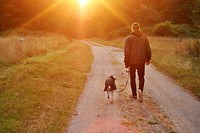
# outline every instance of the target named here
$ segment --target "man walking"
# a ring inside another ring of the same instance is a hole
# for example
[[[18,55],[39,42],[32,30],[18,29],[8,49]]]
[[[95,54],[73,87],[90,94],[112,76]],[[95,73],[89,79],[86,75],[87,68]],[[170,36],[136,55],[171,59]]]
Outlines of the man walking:
[[[131,27],[132,33],[126,38],[124,52],[124,59],[125,67],[130,71],[130,75],[131,83],[132,94],[130,97],[130,98],[135,99],[137,99],[136,84],[135,78],[136,76],[136,69],[139,79],[139,91],[138,89],[139,95],[139,101],[142,102],[142,94],[144,89],[144,85],[145,65],[149,65],[151,58],[151,50],[149,44],[149,42],[147,36],[143,34],[140,30],[140,25],[137,23],[133,23]]]

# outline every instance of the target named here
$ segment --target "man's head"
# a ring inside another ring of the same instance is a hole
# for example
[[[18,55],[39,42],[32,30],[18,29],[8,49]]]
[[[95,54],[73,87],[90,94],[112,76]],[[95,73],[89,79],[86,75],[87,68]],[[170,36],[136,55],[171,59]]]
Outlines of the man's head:
[[[132,32],[137,31],[141,30],[140,29],[140,25],[137,23],[133,23],[131,27]]]

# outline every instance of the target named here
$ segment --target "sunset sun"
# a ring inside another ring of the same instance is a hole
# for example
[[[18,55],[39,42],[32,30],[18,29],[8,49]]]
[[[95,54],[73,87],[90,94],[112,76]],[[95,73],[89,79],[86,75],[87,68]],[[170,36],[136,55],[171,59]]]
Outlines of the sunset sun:
[[[79,4],[82,6],[85,6],[88,2],[90,0],[79,0]]]

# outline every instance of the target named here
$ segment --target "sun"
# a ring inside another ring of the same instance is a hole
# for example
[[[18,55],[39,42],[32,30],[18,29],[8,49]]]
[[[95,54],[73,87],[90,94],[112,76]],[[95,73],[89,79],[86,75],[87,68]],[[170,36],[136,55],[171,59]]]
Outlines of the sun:
[[[84,6],[88,4],[87,3],[90,1],[88,0],[79,0],[79,2],[80,6]]]

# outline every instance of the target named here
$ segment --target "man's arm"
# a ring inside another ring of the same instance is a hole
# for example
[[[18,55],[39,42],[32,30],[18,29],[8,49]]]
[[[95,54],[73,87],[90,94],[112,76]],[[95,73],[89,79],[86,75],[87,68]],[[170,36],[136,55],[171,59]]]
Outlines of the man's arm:
[[[146,64],[149,65],[151,58],[151,50],[148,39],[146,41]]]
[[[130,48],[131,44],[130,37],[127,37],[125,41],[124,54],[124,59],[125,67],[128,68],[129,66],[129,60],[131,52],[131,46]]]

